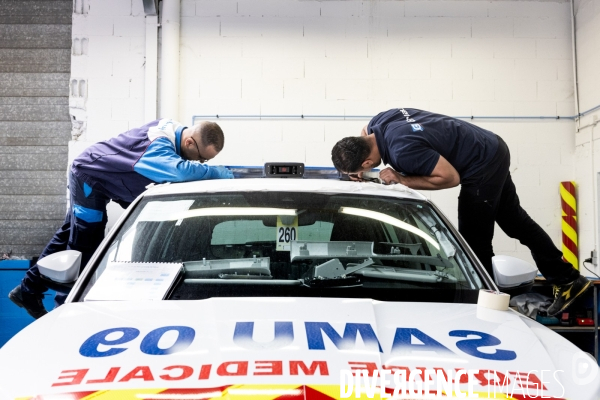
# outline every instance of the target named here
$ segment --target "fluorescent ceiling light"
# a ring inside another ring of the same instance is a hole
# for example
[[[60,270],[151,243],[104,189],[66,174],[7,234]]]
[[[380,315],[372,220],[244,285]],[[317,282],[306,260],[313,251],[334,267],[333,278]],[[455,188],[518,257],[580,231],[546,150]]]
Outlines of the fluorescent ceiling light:
[[[296,209],[269,208],[253,207],[212,207],[208,208],[193,209],[174,215],[169,219],[177,220],[194,217],[211,216],[253,216],[276,215],[286,215],[293,216],[297,215]]]
[[[424,239],[433,245],[438,250],[440,250],[439,244],[430,236],[421,230],[394,217],[381,213],[370,210],[348,207],[340,207],[339,213],[360,216],[384,222],[410,232]]]

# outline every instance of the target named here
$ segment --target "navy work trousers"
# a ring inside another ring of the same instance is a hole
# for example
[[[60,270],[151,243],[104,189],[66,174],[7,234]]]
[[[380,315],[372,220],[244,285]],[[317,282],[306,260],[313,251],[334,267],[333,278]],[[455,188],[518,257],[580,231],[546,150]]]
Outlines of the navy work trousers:
[[[107,196],[95,190],[79,179],[70,172],[68,185],[70,196],[69,208],[63,224],[56,232],[39,257],[41,259],[51,254],[65,250],[75,250],[82,253],[81,268],[85,267],[94,252],[104,238],[107,216],[106,206],[110,200]],[[38,265],[34,264],[27,272],[21,283],[21,290],[34,295],[40,295],[48,290],[40,276]],[[63,304],[66,294],[57,294],[55,301],[57,305]]]
[[[492,244],[495,222],[510,237],[516,239],[529,248],[538,269],[548,282],[555,284],[563,284],[575,280],[579,275],[579,271],[562,259],[562,253],[554,244],[548,235],[527,213],[521,206],[516,190],[509,171],[510,161],[510,152],[505,142],[498,136],[499,145],[497,152],[489,164],[462,184],[458,205],[458,217],[459,231],[485,267],[489,275],[493,278],[492,259],[494,255]]]

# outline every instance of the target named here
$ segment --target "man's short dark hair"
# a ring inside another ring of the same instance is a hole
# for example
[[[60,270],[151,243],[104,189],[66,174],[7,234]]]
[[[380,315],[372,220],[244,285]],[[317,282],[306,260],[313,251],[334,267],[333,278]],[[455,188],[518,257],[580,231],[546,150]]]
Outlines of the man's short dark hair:
[[[224,135],[222,130],[219,125],[213,122],[202,122],[200,129],[200,136],[203,147],[213,146],[218,153],[223,149],[224,145]]]
[[[346,137],[336,143],[332,150],[332,162],[337,170],[346,173],[352,173],[360,170],[363,162],[367,159],[371,151],[370,145],[369,144],[365,137]]]

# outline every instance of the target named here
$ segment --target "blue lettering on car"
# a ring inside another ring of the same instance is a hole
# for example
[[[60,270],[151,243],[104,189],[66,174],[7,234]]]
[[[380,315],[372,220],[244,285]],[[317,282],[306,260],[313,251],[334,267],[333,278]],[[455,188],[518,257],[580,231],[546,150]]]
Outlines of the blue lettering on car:
[[[517,356],[514,351],[507,350],[495,349],[493,353],[486,353],[479,351],[479,347],[494,346],[501,344],[501,341],[496,337],[486,333],[466,330],[456,330],[449,332],[449,336],[458,337],[479,336],[478,338],[474,339],[461,340],[456,343],[456,345],[461,351],[474,357],[491,360],[502,361],[516,360]]]
[[[346,323],[342,335],[328,322],[304,322],[308,350],[326,350],[324,335],[340,350],[347,350],[356,348],[358,333],[365,346],[383,353],[382,347],[371,324],[365,323]],[[195,337],[195,329],[185,326],[165,326],[150,331],[141,341],[140,350],[147,355],[168,355],[186,350],[192,343]],[[456,342],[456,347],[464,353],[476,358],[499,361],[510,361],[517,358],[516,351],[494,348],[502,343],[499,338],[487,333],[469,330],[454,330],[447,333],[451,337],[466,338]],[[120,327],[101,331],[92,335],[80,346],[79,353],[85,357],[106,357],[116,355],[129,349],[121,346],[136,339],[141,333],[138,329],[130,327]],[[294,340],[293,321],[274,321],[274,337],[272,341],[264,343],[256,342],[253,337],[254,321],[247,322],[237,322],[233,334],[233,342],[240,347],[252,350],[279,349],[292,344]],[[447,357],[457,356],[454,352],[419,329],[398,327],[396,330],[390,352],[396,354],[409,354],[415,351],[431,351]],[[167,348],[158,347],[159,342],[166,333],[173,331],[177,333],[177,339]],[[489,347],[488,352],[480,351],[481,347]],[[418,340],[414,343],[413,338]]]
[[[342,350],[351,349],[355,346],[357,333],[360,333],[362,339],[365,345],[378,348],[379,352],[383,352],[376,335],[370,324],[358,323],[346,323],[343,336],[340,336],[330,324],[326,322],[305,322],[306,332],[309,350],[325,350],[325,346],[323,338],[323,333],[325,333],[338,349]]]
[[[242,348],[251,349],[267,349],[272,350],[282,348],[292,343],[294,339],[293,324],[291,321],[276,321],[274,324],[274,338],[271,342],[263,343],[256,342],[253,338],[254,326],[254,322],[237,322],[235,328],[233,338],[234,343]]]
[[[114,346],[127,343],[137,338],[140,333],[139,329],[127,327],[121,327],[101,331],[89,337],[82,345],[79,351],[82,356],[89,357],[103,357],[112,356],[124,352],[128,348],[118,347],[113,347],[103,351],[98,350],[98,345],[110,346]],[[121,336],[114,339],[108,339],[109,335],[120,332]]]
[[[431,351],[436,353],[441,356],[448,357],[452,357],[456,355],[449,349],[440,343],[416,328],[397,328],[395,334],[391,350],[391,352],[395,354],[410,355],[414,351]],[[413,343],[413,337],[419,340],[423,344],[417,343]]]

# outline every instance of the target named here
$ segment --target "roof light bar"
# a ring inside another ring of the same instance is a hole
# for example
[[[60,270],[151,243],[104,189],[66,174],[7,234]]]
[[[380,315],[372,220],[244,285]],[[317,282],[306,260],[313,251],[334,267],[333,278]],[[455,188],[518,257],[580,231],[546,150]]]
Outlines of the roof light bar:
[[[296,178],[319,179],[330,179],[339,180],[343,176],[333,167],[308,167],[301,163],[266,163],[262,166],[227,166],[228,169],[232,171],[234,178]],[[286,167],[290,167],[289,172],[280,169]],[[293,171],[292,167],[296,167],[296,173],[288,173]],[[279,170],[272,170],[279,167]]]
[[[265,163],[264,168],[264,174],[266,177],[287,178],[302,178],[304,175],[304,163]]]

